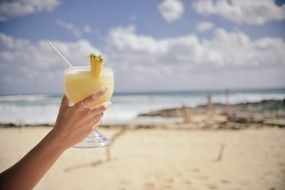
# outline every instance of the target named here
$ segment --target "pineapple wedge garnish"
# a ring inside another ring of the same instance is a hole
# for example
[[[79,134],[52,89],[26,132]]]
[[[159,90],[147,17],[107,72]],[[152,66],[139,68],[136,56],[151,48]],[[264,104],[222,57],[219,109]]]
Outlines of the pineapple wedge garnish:
[[[101,74],[103,67],[104,61],[102,57],[100,56],[102,55],[97,56],[96,54],[92,53],[91,53],[89,57],[90,57],[90,61],[91,73],[92,77],[97,78],[99,78]]]

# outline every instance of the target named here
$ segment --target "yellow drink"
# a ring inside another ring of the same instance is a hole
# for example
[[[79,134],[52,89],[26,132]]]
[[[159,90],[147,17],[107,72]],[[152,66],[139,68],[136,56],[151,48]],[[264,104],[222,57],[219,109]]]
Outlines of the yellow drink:
[[[89,105],[91,108],[106,101],[110,100],[114,90],[114,77],[112,69],[108,67],[104,67],[99,77],[97,78],[93,77],[90,71],[90,67],[86,66],[81,66],[83,67],[70,67],[65,70],[64,77],[64,84],[65,92],[67,96],[71,103],[76,103],[82,100],[90,95],[98,89],[102,87],[103,86],[107,86],[108,90],[105,94],[93,103],[93,105]]]

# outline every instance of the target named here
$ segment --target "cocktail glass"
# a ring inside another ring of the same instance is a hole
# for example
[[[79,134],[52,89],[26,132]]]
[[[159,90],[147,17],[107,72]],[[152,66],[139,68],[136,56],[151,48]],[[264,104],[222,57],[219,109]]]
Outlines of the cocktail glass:
[[[78,67],[69,67],[65,69],[64,76],[64,86],[65,92],[70,102],[70,106],[71,106],[87,97],[100,88],[105,86],[109,89],[104,95],[95,101],[92,105],[87,105],[92,108],[102,103],[110,100],[114,90],[114,77],[113,70],[109,67],[104,66],[101,75],[97,78],[92,77],[89,66],[80,66]],[[104,147],[110,144],[112,142],[101,134],[98,130],[94,129],[85,139],[78,144],[73,147],[80,148]]]

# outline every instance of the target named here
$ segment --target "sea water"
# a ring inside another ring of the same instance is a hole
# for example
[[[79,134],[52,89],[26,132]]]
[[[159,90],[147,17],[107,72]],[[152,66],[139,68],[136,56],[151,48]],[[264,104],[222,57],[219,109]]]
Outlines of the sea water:
[[[186,106],[194,107],[201,104],[206,104],[208,94],[211,93],[213,103],[224,103],[227,101],[231,104],[247,102],[257,102],[270,99],[281,100],[285,98],[285,89],[263,89],[259,90],[228,90],[228,99],[224,90],[208,91],[185,91],[181,92],[177,91],[173,92],[150,92],[128,93],[115,93],[112,99],[112,106],[104,116],[104,121],[108,123],[127,122],[134,120],[139,113],[143,113],[159,109]],[[52,124],[55,122],[59,107],[62,95],[7,95],[3,96],[0,96],[0,123],[32,124]]]

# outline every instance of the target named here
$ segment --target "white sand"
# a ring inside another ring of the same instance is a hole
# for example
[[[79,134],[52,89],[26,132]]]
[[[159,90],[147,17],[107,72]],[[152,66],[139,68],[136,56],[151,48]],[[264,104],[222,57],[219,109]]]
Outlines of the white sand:
[[[285,129],[271,128],[255,129],[236,131],[186,131],[164,130],[129,130],[117,139],[111,149],[113,159],[109,162],[104,161],[106,157],[104,148],[94,149],[76,149],[72,148],[65,153],[42,180],[35,189],[42,190],[58,189],[63,190],[113,190],[157,190],[161,189],[196,190],[210,189],[239,190],[245,189],[254,190],[285,190]],[[0,172],[18,160],[26,153],[48,132],[51,128],[40,128],[8,129],[0,128]],[[226,145],[221,161],[216,161],[222,144]],[[107,136],[111,136],[116,130],[100,130]]]

